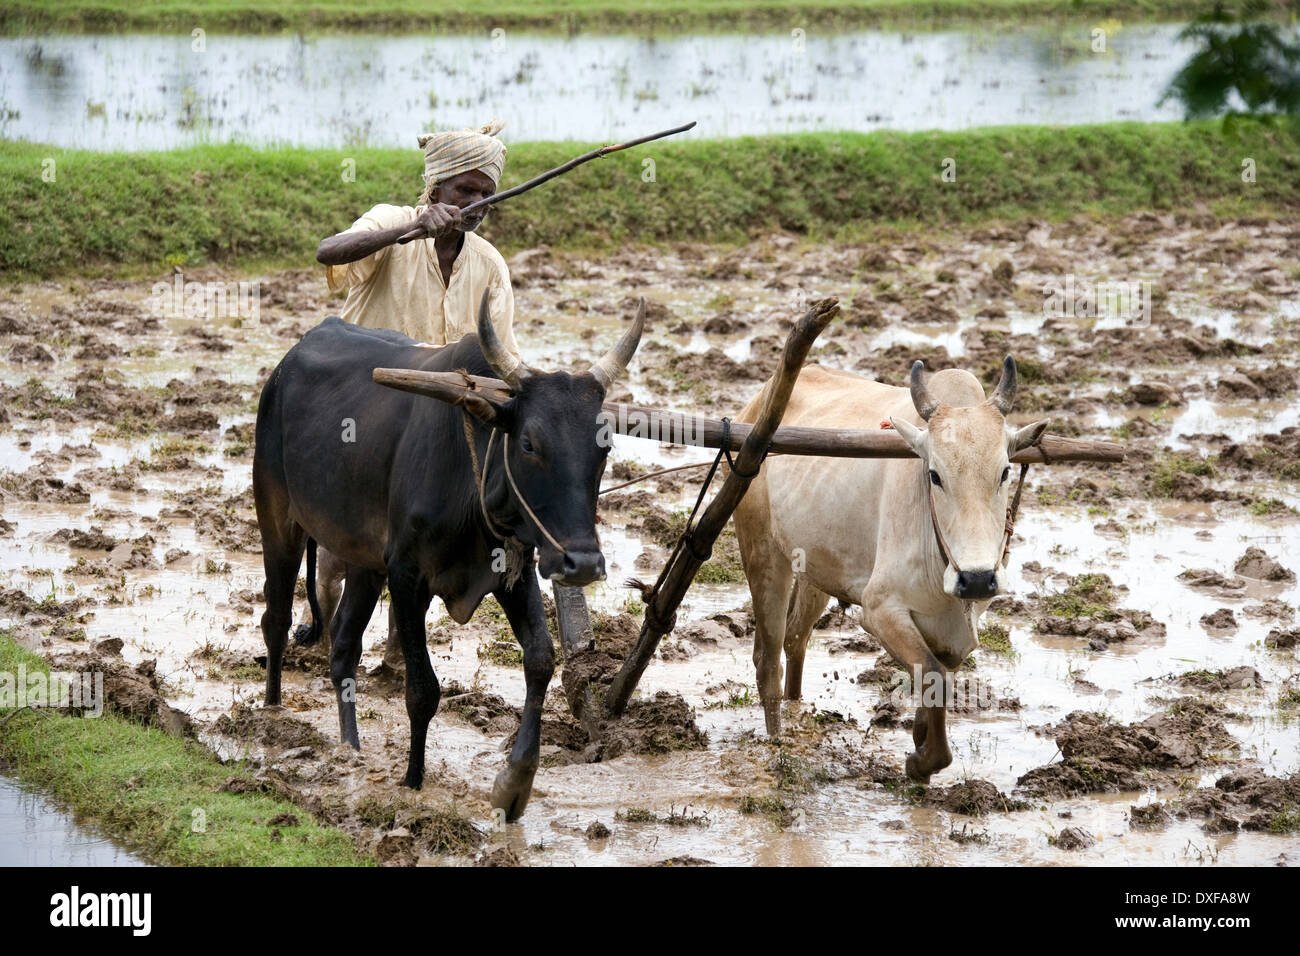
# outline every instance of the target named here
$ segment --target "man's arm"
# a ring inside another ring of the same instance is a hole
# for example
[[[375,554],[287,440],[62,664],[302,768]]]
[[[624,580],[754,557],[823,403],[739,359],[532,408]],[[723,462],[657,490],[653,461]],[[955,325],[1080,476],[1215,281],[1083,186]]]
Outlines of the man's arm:
[[[361,260],[390,245],[415,226],[423,226],[425,238],[442,238],[458,230],[461,225],[461,212],[459,207],[446,204],[431,204],[411,222],[383,230],[346,231],[323,239],[318,247],[317,260],[326,266],[341,265]]]

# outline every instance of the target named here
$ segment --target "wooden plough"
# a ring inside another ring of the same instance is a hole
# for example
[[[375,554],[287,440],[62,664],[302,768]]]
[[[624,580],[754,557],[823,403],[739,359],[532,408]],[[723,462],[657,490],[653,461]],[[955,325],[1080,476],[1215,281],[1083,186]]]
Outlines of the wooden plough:
[[[854,458],[915,458],[912,449],[894,431],[779,427],[794,385],[816,338],[839,311],[837,299],[827,298],[814,303],[793,327],[758,418],[753,424],[723,422],[689,414],[615,402],[604,403],[608,426],[614,433],[672,444],[692,444],[729,451],[729,470],[721,488],[697,521],[686,529],[654,585],[645,592],[646,609],[638,640],[604,695],[604,708],[599,707],[593,689],[587,684],[565,685],[570,707],[593,741],[598,738],[601,718],[622,714],[661,639],[674,628],[676,612],[701,566],[711,556],[712,548],[769,453]],[[1123,447],[1115,443],[1044,435],[1037,444],[1014,454],[1010,461],[1025,464],[1075,461],[1118,462],[1124,459]],[[559,628],[565,661],[594,647],[592,628],[581,589],[554,586]],[[452,372],[442,373],[455,386],[469,385],[489,397],[504,398],[510,394],[507,384],[497,379]],[[426,382],[430,372],[409,373],[400,369],[375,369],[375,381],[400,387],[410,373]]]

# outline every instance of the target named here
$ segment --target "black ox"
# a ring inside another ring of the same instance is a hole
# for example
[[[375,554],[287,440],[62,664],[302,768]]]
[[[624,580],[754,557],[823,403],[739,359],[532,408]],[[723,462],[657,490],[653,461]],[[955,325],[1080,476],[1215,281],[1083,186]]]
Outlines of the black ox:
[[[634,354],[645,324],[645,302],[619,343],[585,373],[540,372],[519,363],[501,344],[492,326],[485,295],[478,316],[478,332],[442,349],[420,346],[400,333],[356,327],[332,316],[304,335],[279,363],[262,391],[257,418],[253,486],[264,556],[266,608],[261,624],[267,649],[266,706],[280,704],[282,664],[299,567],[307,549],[310,600],[319,623],[312,578],[316,543],[347,562],[344,595],[332,622],[331,677],[336,689],[342,740],[359,749],[354,684],[363,632],[386,580],[406,663],[406,701],[411,739],[405,786],[422,786],[427,731],[441,695],[426,646],[425,615],[433,596],[442,598],[452,619],[464,624],[489,592],[499,601],[523,650],[526,696],[520,728],[506,766],[493,783],[492,804],[513,821],[524,812],[538,763],[541,710],[555,664],[533,560],[544,577],[577,587],[605,577],[595,523],[597,494],[609,448],[599,415],[606,391]],[[489,400],[483,391],[448,383],[456,371],[501,378],[511,387],[508,401]],[[432,372],[399,391],[374,384],[371,371],[380,367]],[[472,441],[483,480],[481,499],[468,442]]]

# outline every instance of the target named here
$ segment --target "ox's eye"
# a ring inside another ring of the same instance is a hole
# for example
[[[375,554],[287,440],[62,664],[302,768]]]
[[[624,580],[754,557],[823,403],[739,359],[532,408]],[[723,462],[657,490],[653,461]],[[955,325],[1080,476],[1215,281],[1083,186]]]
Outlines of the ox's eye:
[[[937,487],[941,488],[943,487],[942,482],[938,474],[935,470],[931,469],[929,472],[929,477],[932,484]]]
[[[1004,483],[1008,480],[1010,471],[1009,464],[1004,470],[1001,476],[1000,483]]]
[[[526,454],[532,455],[536,453],[534,446],[527,436],[520,436],[520,446],[523,452]]]

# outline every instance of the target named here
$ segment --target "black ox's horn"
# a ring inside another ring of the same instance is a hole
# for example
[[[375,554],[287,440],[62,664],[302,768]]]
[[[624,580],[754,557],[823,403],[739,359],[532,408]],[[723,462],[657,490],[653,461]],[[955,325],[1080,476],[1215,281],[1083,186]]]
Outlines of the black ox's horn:
[[[492,324],[488,302],[489,293],[486,289],[481,300],[478,314],[477,329],[481,350],[494,373],[514,391],[518,391],[524,379],[529,375],[531,370],[502,344]]]
[[[606,391],[621,374],[626,371],[627,366],[637,349],[644,329],[646,314],[646,301],[643,296],[640,300],[637,313],[632,325],[615,345],[588,370],[601,384]]]

